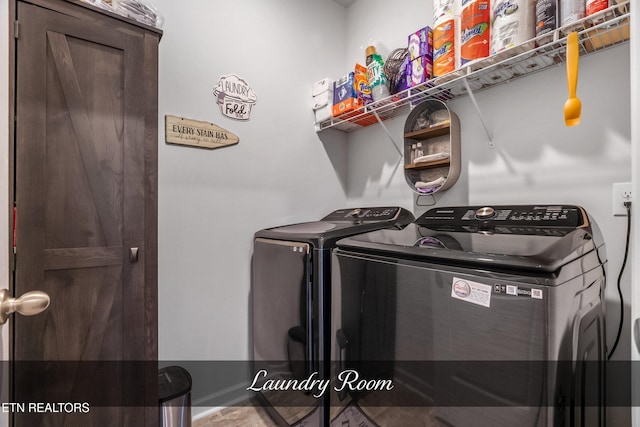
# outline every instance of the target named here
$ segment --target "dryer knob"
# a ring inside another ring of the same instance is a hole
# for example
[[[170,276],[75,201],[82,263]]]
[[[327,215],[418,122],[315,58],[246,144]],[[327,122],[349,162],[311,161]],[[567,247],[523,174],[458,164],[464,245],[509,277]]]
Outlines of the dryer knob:
[[[487,219],[492,218],[496,214],[494,209],[491,207],[482,207],[477,210],[475,216],[476,214],[476,218],[481,219]]]

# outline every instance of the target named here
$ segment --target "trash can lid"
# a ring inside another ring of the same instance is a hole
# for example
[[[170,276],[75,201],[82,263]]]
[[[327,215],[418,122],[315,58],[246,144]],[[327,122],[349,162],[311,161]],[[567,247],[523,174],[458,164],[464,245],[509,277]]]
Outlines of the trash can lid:
[[[159,369],[158,374],[159,402],[162,403],[183,395],[191,391],[192,384],[192,380],[191,376],[187,370],[179,366],[170,366]]]

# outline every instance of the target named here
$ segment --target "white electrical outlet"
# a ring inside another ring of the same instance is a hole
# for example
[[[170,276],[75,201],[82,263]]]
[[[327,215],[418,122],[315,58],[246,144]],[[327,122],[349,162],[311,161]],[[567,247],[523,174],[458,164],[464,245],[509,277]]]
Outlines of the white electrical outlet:
[[[627,211],[624,205],[625,202],[632,202],[631,182],[627,182],[625,183],[613,183],[613,195],[612,199],[613,205],[613,216],[627,216]]]

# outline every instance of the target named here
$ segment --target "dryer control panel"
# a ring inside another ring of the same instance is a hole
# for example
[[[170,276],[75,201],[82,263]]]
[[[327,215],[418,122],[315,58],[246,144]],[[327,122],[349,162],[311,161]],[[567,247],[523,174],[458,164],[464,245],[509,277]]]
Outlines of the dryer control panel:
[[[584,227],[589,224],[585,212],[581,207],[573,205],[502,205],[500,206],[468,206],[435,208],[428,211],[414,222],[419,225],[434,228],[450,227],[457,228],[462,227],[470,231],[469,227],[474,228],[479,227],[500,228],[504,227],[531,228],[555,228],[574,229]]]
[[[331,213],[322,219],[323,221],[336,222],[341,222],[346,221],[351,222],[355,220],[362,221],[387,221],[394,220],[398,215],[400,211],[400,207],[373,207],[371,208],[362,208],[340,209]]]

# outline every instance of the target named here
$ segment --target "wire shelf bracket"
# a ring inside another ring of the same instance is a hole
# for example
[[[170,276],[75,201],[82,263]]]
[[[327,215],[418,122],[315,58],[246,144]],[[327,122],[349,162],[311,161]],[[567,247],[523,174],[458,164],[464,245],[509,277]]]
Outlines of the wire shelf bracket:
[[[372,112],[373,114],[376,118],[384,131],[387,135],[390,141],[395,149],[398,153],[400,157],[401,158],[405,157],[404,156],[397,143],[392,135],[380,117],[377,111],[373,110]]]
[[[481,123],[487,135],[489,142],[489,148],[493,149],[495,145],[494,145],[492,133],[488,127],[485,120],[481,110],[479,106],[471,88],[466,77],[463,77],[462,79],[464,86],[473,105],[477,113]]]

